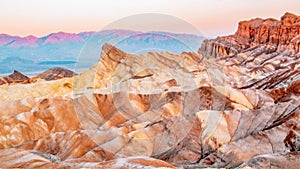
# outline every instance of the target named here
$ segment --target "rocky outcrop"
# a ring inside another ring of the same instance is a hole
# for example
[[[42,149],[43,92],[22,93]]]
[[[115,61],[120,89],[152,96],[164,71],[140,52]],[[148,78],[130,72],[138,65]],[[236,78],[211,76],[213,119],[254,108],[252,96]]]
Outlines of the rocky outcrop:
[[[299,17],[290,13],[286,13],[281,19],[280,21],[273,19],[255,19],[248,21],[243,21],[239,23],[238,31],[233,35],[221,37],[211,40],[206,40],[199,51],[204,55],[214,58],[217,57],[216,62],[222,64],[222,71],[227,75],[227,82],[231,84],[234,88],[243,89],[251,88],[262,89],[268,92],[276,100],[288,100],[293,92],[289,92],[288,87],[300,78],[299,63],[300,65],[300,54],[297,45],[299,45],[297,41],[299,35],[299,31],[298,27],[299,23]]]
[[[300,17],[296,15],[289,13],[285,13],[280,20],[272,19],[262,19],[258,18],[247,21],[241,21],[238,26],[238,29],[234,35],[219,37],[213,40],[206,40],[202,45],[199,51],[202,55],[210,57],[216,57],[228,55],[234,55],[250,48],[255,47],[261,45],[265,45],[266,48],[277,51],[282,51],[287,50],[296,53],[300,51],[299,47],[300,45],[299,36],[300,38]]]
[[[76,73],[70,70],[64,68],[58,67],[54,68],[53,68],[42,73],[34,77],[35,78],[47,80],[47,81],[60,79],[62,78],[71,77],[75,75],[76,75]]]
[[[11,74],[7,76],[3,77],[0,78],[0,85],[7,84],[15,84],[19,83],[24,84],[34,83],[38,81],[39,80],[47,80],[45,81],[57,80],[59,79],[72,77],[77,74],[76,73],[70,70],[64,68],[56,67],[58,68],[53,68],[48,70],[33,77],[28,77],[17,71],[16,70]],[[70,87],[72,86],[65,84]]]
[[[298,160],[300,155],[299,152],[291,152],[287,153],[271,154],[269,154],[257,156],[249,160],[242,165],[241,168],[245,168],[246,169],[247,167],[254,168],[268,168],[272,167],[277,168],[299,168],[300,166],[300,164]]]
[[[0,85],[7,84],[17,83],[21,83],[25,82],[29,80],[29,77],[26,76],[19,72],[15,70],[13,73],[7,76],[3,77],[0,78]]]
[[[253,88],[267,90],[280,89],[278,88],[286,87],[293,82],[300,79],[300,73],[299,69],[300,61],[300,57],[299,53],[298,53],[290,57],[290,52],[280,52],[274,51],[267,54],[268,49],[263,46],[257,46],[249,49],[243,53],[240,53],[233,56],[227,56],[221,57],[217,59],[220,64],[222,64],[222,71],[226,73],[228,78],[228,83],[229,83],[236,88],[241,89]]]

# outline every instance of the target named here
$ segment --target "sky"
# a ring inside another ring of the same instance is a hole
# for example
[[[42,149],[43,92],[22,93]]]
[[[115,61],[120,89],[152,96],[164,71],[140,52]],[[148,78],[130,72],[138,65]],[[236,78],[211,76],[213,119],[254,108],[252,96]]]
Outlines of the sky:
[[[214,37],[218,35],[225,35],[235,33],[239,21],[258,17],[265,18],[271,17],[278,19],[286,12],[290,12],[295,14],[300,15],[300,0],[0,0],[0,33],[23,36],[34,35],[39,37],[44,36],[50,33],[63,31],[64,32],[76,33],[86,31],[96,31],[101,30],[121,19],[135,15],[149,13],[161,14],[171,16],[180,20],[187,22],[198,30],[205,36],[210,37]],[[170,24],[170,31],[174,31],[174,25]],[[136,29],[146,29],[141,31],[147,31],[147,28],[133,28]],[[150,27],[154,25],[150,22]],[[164,28],[163,32],[169,28]],[[157,26],[153,29],[159,29]]]

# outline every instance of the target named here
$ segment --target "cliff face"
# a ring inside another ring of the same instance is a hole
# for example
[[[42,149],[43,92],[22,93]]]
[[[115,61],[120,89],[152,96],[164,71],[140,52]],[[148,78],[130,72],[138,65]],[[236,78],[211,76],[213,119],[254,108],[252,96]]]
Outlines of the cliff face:
[[[227,55],[233,55],[242,52],[247,49],[255,46],[264,45],[267,49],[271,47],[278,51],[290,50],[293,54],[299,52],[300,48],[300,17],[290,13],[285,13],[280,20],[272,19],[262,19],[258,18],[247,21],[241,21],[238,26],[238,29],[234,35],[227,36],[223,37],[219,37],[213,40],[206,40],[202,45],[199,51],[202,55],[210,57],[217,57]]]

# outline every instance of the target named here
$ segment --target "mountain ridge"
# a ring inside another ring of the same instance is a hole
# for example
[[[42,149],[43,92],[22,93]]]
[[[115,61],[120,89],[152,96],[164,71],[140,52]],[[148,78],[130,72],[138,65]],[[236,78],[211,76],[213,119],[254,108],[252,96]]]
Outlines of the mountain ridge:
[[[113,29],[111,30],[104,30],[99,32],[95,31],[87,31],[76,33],[71,33],[60,31],[52,33],[47,34],[49,35],[41,36],[37,36],[31,35],[23,36],[4,34],[5,33],[0,34],[0,42],[2,41],[2,43],[0,43],[0,46],[3,45],[12,45],[16,47],[26,46],[26,41],[28,42],[33,39],[36,40],[36,43],[40,42],[45,43],[52,43],[59,42],[61,43],[65,41],[79,40],[85,40],[89,37],[95,34],[102,33],[113,32],[122,35],[129,35],[133,33],[137,34],[154,33],[168,34],[186,36],[184,35],[191,36],[200,36],[198,35],[191,34],[185,33],[178,33],[159,31],[149,31],[145,32],[139,31],[120,29]],[[13,43],[19,43],[17,42],[21,40],[24,40],[25,42],[18,45]],[[58,41],[52,41],[54,42],[50,41],[53,40],[55,39]]]
[[[248,49],[261,45],[265,45],[266,50],[277,51],[288,51],[294,53],[298,53],[300,49],[299,42],[300,44],[300,16],[286,12],[282,17],[278,20],[272,18],[264,19],[258,18],[239,22],[237,31],[233,35],[223,36],[218,37],[215,39],[208,40],[204,40],[201,47],[198,52],[205,56],[218,57],[224,55],[234,55]]]
[[[175,53],[180,53],[186,51],[197,51],[201,42],[204,37],[190,34],[180,34],[165,32],[141,32],[126,30],[105,30],[98,32],[84,32],[75,34],[62,32],[54,33],[38,38],[29,36],[25,38],[4,35],[0,36],[0,74],[6,74],[10,73],[14,70],[18,70],[24,73],[30,72],[43,71],[47,70],[55,66],[64,67],[75,71],[88,69],[91,66],[97,61],[100,54],[99,48],[100,49],[104,43],[110,43],[125,51],[133,53],[142,53],[145,51],[151,51],[156,50],[169,51]],[[26,60],[30,60],[33,64],[18,64],[6,66],[5,60],[16,60],[19,58]],[[37,63],[46,61],[49,63],[53,63],[53,65],[41,65]],[[64,62],[59,62],[65,60],[72,61],[72,63],[65,64]]]

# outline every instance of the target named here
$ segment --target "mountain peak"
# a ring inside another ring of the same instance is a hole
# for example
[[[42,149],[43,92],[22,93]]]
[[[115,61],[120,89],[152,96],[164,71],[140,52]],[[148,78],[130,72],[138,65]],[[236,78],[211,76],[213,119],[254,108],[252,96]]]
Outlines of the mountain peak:
[[[10,35],[2,33],[0,35],[0,39],[1,37],[5,37],[10,36]]]
[[[291,26],[293,24],[297,22],[300,22],[300,17],[294,14],[287,12],[281,17],[281,23],[282,21],[283,25],[287,26]]]
[[[299,17],[297,15],[289,12],[287,12],[281,17]]]
[[[104,43],[102,47],[102,51],[106,53],[110,52],[111,51],[116,51],[120,52],[121,50],[112,45],[108,43]]]
[[[48,81],[53,80],[55,80],[67,77],[71,77],[75,75],[76,75],[76,73],[70,70],[60,67],[56,67],[51,69],[50,69],[44,72],[39,74],[40,75],[35,76],[35,78],[38,78],[43,79]]]
[[[20,83],[24,82],[30,78],[26,76],[19,72],[20,71],[14,70],[15,71],[11,74],[7,76],[0,78],[0,85],[5,84],[16,83]]]
[[[120,60],[124,57],[125,53],[121,50],[110,44],[106,43],[102,46],[101,58],[99,59],[103,59],[105,60],[109,58],[116,62]]]
[[[24,37],[24,39],[38,39],[38,38],[32,35],[31,35]]]
[[[84,41],[84,39],[78,35],[74,33],[56,32],[58,33],[52,33],[47,36],[46,37],[44,43],[59,43],[67,41]]]

